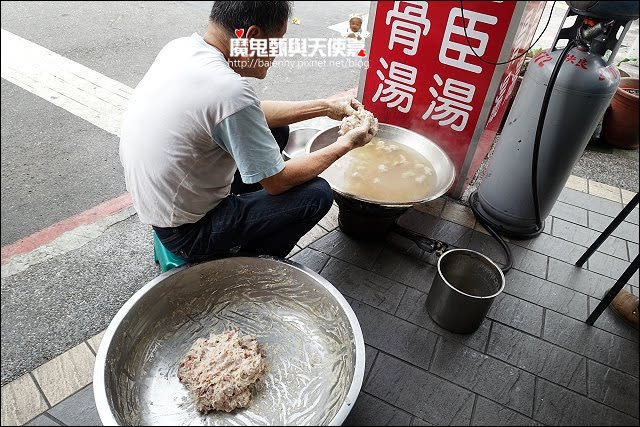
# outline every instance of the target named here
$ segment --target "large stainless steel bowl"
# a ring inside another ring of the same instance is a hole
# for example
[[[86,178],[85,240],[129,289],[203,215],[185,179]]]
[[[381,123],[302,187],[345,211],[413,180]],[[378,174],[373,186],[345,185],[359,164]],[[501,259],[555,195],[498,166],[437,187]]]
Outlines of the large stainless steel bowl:
[[[381,206],[406,208],[415,204],[433,200],[445,194],[451,187],[455,180],[455,167],[449,156],[435,143],[429,139],[412,131],[391,124],[380,123],[378,136],[382,139],[412,148],[428,159],[432,166],[436,175],[436,182],[431,192],[423,199],[407,202],[401,202],[390,200],[383,202],[369,200],[361,195],[348,193],[342,187],[343,183],[328,181],[334,191],[344,197]],[[307,144],[306,152],[310,153],[325,147],[335,142],[338,137],[339,125],[317,132]]]
[[[341,425],[354,403],[362,384],[365,358],[363,337],[356,316],[344,298],[331,284],[316,273],[296,263],[270,258],[236,257],[212,261],[169,271],[145,285],[120,309],[107,329],[97,354],[94,375],[94,393],[101,421],[106,425]],[[199,414],[188,391],[177,379],[178,362],[197,338],[233,328],[256,336],[266,352],[268,369],[266,378],[254,393],[252,401],[247,408],[229,413]]]

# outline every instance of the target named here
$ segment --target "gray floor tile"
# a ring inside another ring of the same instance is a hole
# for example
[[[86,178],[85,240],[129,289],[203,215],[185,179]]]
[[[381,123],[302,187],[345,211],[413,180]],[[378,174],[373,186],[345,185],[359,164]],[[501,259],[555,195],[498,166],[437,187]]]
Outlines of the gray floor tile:
[[[421,292],[408,287],[397,310],[396,315],[412,323],[414,323],[445,337],[461,342],[466,345],[483,353],[488,339],[491,321],[486,319],[475,332],[471,334],[456,334],[443,329],[434,322],[429,315],[426,309],[426,303],[427,295]]]
[[[430,265],[437,265],[438,257],[433,253],[427,252],[422,249],[413,241],[394,232],[386,234],[384,242],[384,246],[393,251]]]
[[[471,229],[455,223],[441,219],[436,218],[430,215],[418,211],[414,209],[410,209],[398,219],[398,224],[401,226],[423,235],[432,239],[440,240],[457,247],[463,247],[468,245],[468,242],[472,235]]]
[[[286,257],[286,258],[290,258],[296,254],[302,249],[296,244],[292,250],[289,253]]]
[[[566,314],[575,318],[584,318],[587,314],[587,296],[572,290],[553,283],[516,270],[511,270],[506,276],[505,292],[512,295],[553,310]]]
[[[588,269],[595,272],[617,280],[631,263],[602,253],[594,252],[588,260]],[[630,278],[629,283],[636,285],[639,283],[640,272],[636,271]]]
[[[553,235],[560,238],[576,243],[587,248],[598,238],[601,233],[592,229],[566,221],[559,219],[555,219],[553,227]],[[601,245],[598,249],[598,251],[621,259],[628,260],[627,242],[623,239],[613,236],[609,236]]]
[[[297,247],[304,248],[314,241],[327,234],[328,231],[316,224],[311,230],[301,237],[297,243]]]
[[[632,417],[576,393],[539,378],[534,409],[534,419],[548,425],[638,425],[638,419]]]
[[[62,422],[67,425],[84,426],[102,426],[95,404],[92,383],[79,391],[70,397],[64,400],[49,410],[49,413]]]
[[[290,259],[294,261],[304,265],[317,272],[320,272],[327,262],[329,258],[329,256],[321,252],[314,250],[310,248],[305,248],[294,255]]]
[[[380,353],[374,366],[365,391],[406,411],[432,424],[468,424],[470,420],[473,406],[474,394],[448,381],[443,380],[425,371],[385,354]]]
[[[475,351],[457,342],[441,339],[438,344],[430,372],[507,406],[522,413],[531,415],[533,408],[534,386],[534,376],[531,374],[509,365],[499,360]]]
[[[593,325],[596,327],[636,342],[639,342],[638,330],[634,328],[618,315],[609,307],[607,307]],[[590,298],[590,309],[592,312],[596,308],[600,301],[601,300],[591,297]]]
[[[474,416],[471,423],[472,425],[495,426],[520,426],[541,425],[532,419],[510,409],[481,396],[478,396],[476,404]]]
[[[609,367],[593,361],[589,361],[588,364],[588,396],[592,399],[605,404],[628,414],[637,418],[639,411],[639,393],[638,391],[639,383],[638,379]]]
[[[576,206],[567,204],[561,201],[557,201],[553,207],[550,214],[552,217],[571,222],[577,224],[582,225],[586,227],[588,222],[587,217],[587,210],[583,208],[576,207]]]
[[[638,344],[600,329],[592,327],[581,321],[576,320],[547,309],[543,334],[544,339],[558,345],[590,358],[638,377],[639,368],[638,355]]]
[[[573,263],[584,253],[585,249],[584,247],[548,234],[542,234],[533,239],[521,241],[517,240],[511,241],[516,245],[521,246],[542,254],[571,263]]]
[[[545,279],[547,260],[547,256],[537,252],[512,244],[508,244],[511,250],[513,266],[517,269],[539,277]],[[475,250],[487,256],[499,265],[504,265],[507,261],[503,250],[494,238],[483,233],[478,232],[474,232],[473,237],[470,242],[469,249]]]
[[[629,256],[629,260],[631,261],[636,258],[635,257],[639,255],[639,245],[628,241],[627,242]]]
[[[352,306],[361,326],[365,343],[375,348],[423,368],[427,370],[437,341],[437,334],[362,303],[355,301]]]
[[[370,370],[373,364],[378,353],[378,350],[368,345],[365,345],[365,365],[364,380],[366,380],[370,372]],[[363,384],[364,386],[364,381]]]
[[[310,244],[309,247],[366,269],[370,269],[373,265],[376,258],[382,247],[379,243],[357,240],[350,237],[338,230],[334,230],[316,241]]]
[[[640,210],[637,206],[636,208],[632,210],[632,211],[626,219],[626,221],[636,225],[640,225]]]
[[[348,426],[384,426],[388,425],[403,426],[409,425],[413,416],[401,410],[396,408],[381,400],[365,393],[360,393],[356,402],[348,417],[344,421],[343,425]]]
[[[424,292],[428,292],[431,286],[434,277],[436,273],[436,267],[432,265],[408,255],[389,249],[384,249],[380,254],[373,269],[373,272],[400,282],[406,285],[420,290]]]
[[[399,283],[344,262],[335,258],[331,258],[321,273],[323,277],[330,281],[340,292],[357,300],[361,301],[390,313],[394,313],[399,304],[406,287]]]
[[[637,244],[638,240],[639,226],[635,224],[632,224],[624,220],[612,233],[611,235]],[[601,232],[611,223],[614,218],[596,213],[592,212],[589,212],[589,228]]]
[[[510,295],[503,292],[495,298],[491,306],[487,315],[489,318],[540,337],[543,320],[543,308],[524,300]]]
[[[571,189],[565,187],[558,198],[559,201],[566,203],[592,211],[613,217],[617,216],[617,215],[624,206],[620,203],[619,203],[584,193]]]
[[[526,334],[509,327],[494,323],[489,341],[487,353],[536,375],[586,395],[586,358],[538,338]]]
[[[548,280],[561,285],[595,297],[600,298],[608,291],[615,282],[612,278],[604,276],[586,269],[584,266],[580,267],[551,258],[549,261],[548,274]]]
[[[94,354],[86,342],[81,343],[35,369],[33,375],[39,386],[42,390],[48,401],[51,405],[55,405],[64,399],[87,385],[91,383],[95,358]]]
[[[45,414],[42,414],[37,417],[26,424],[24,425],[29,426],[59,426],[64,425],[57,422],[50,417]]]
[[[20,377],[3,385],[1,391],[1,407],[0,412],[1,418],[0,425],[20,425],[34,418],[38,415],[46,411],[49,405],[33,377],[33,375],[26,373]],[[3,348],[5,344],[5,336],[4,334],[6,327],[2,328]],[[2,356],[4,358],[4,350]]]
[[[550,234],[552,234],[552,230],[554,217],[550,215],[545,219],[544,223],[545,222],[543,230],[543,233]]]
[[[427,422],[417,417],[413,417],[409,425],[412,426],[430,426],[434,424],[432,424]]]
[[[331,231],[338,226],[338,219],[339,209],[335,201],[328,213],[319,221],[318,225],[329,231]]]

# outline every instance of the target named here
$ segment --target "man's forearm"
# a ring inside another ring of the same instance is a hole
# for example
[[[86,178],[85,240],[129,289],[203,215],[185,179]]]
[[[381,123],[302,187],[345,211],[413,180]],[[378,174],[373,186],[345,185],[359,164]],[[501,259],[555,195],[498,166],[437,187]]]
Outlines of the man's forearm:
[[[330,166],[337,160],[351,150],[350,145],[339,138],[336,142],[322,149],[316,151],[305,156],[297,157],[286,162],[285,169],[278,174],[263,181],[262,184],[267,191],[271,194],[279,194],[314,178],[320,174]]]
[[[278,127],[287,125],[312,118],[323,116],[327,113],[328,106],[326,100],[318,99],[320,100],[298,101],[262,101],[261,104],[262,111],[264,112],[267,123],[270,128]]]

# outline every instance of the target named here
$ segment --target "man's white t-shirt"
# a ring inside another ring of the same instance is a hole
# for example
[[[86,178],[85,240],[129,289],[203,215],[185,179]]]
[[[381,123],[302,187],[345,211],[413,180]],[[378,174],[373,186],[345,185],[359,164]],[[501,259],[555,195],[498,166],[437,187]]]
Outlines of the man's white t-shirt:
[[[222,53],[205,42],[200,35],[194,35],[169,42],[161,51],[147,73],[136,88],[123,118],[120,137],[120,157],[124,168],[127,187],[132,196],[134,206],[142,222],[159,227],[173,227],[198,221],[228,195],[236,168],[240,170],[243,182],[249,184],[258,182],[281,171],[285,165],[276,142],[268,127],[258,99],[248,81],[231,69]]]

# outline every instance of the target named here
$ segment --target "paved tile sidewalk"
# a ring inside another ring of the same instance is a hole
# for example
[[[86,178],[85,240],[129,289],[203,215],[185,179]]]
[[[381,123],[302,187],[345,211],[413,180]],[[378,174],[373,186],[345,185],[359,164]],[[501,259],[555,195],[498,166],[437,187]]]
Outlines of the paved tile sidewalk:
[[[607,309],[592,328],[583,322],[638,250],[638,213],[637,208],[582,270],[572,265],[601,229],[622,209],[622,194],[608,191],[605,199],[588,193],[589,189],[602,189],[572,178],[548,220],[544,234],[532,241],[511,241],[515,267],[506,277],[505,292],[496,300],[481,327],[472,335],[456,335],[438,327],[427,314],[424,306],[436,269],[434,255],[425,254],[402,238],[388,237],[386,241],[370,242],[356,241],[338,230],[336,206],[299,244],[290,258],[319,272],[336,286],[350,302],[360,322],[366,343],[366,373],[360,395],[345,425],[382,424],[422,425],[439,424],[494,425],[517,424],[638,425],[638,331],[619,320]],[[5,399],[23,407],[31,405],[31,425],[99,425],[89,378],[83,366],[90,366],[100,340],[100,334],[3,388],[3,424],[20,424],[28,421],[18,413],[12,418],[5,414]],[[450,244],[479,250],[501,263],[503,256],[494,241],[479,228],[468,208],[444,199],[408,211],[401,219],[401,224],[429,237],[441,239]],[[57,370],[74,374],[57,388],[49,385]],[[77,392],[62,401],[62,385]],[[637,294],[638,274],[629,283],[629,288]]]

